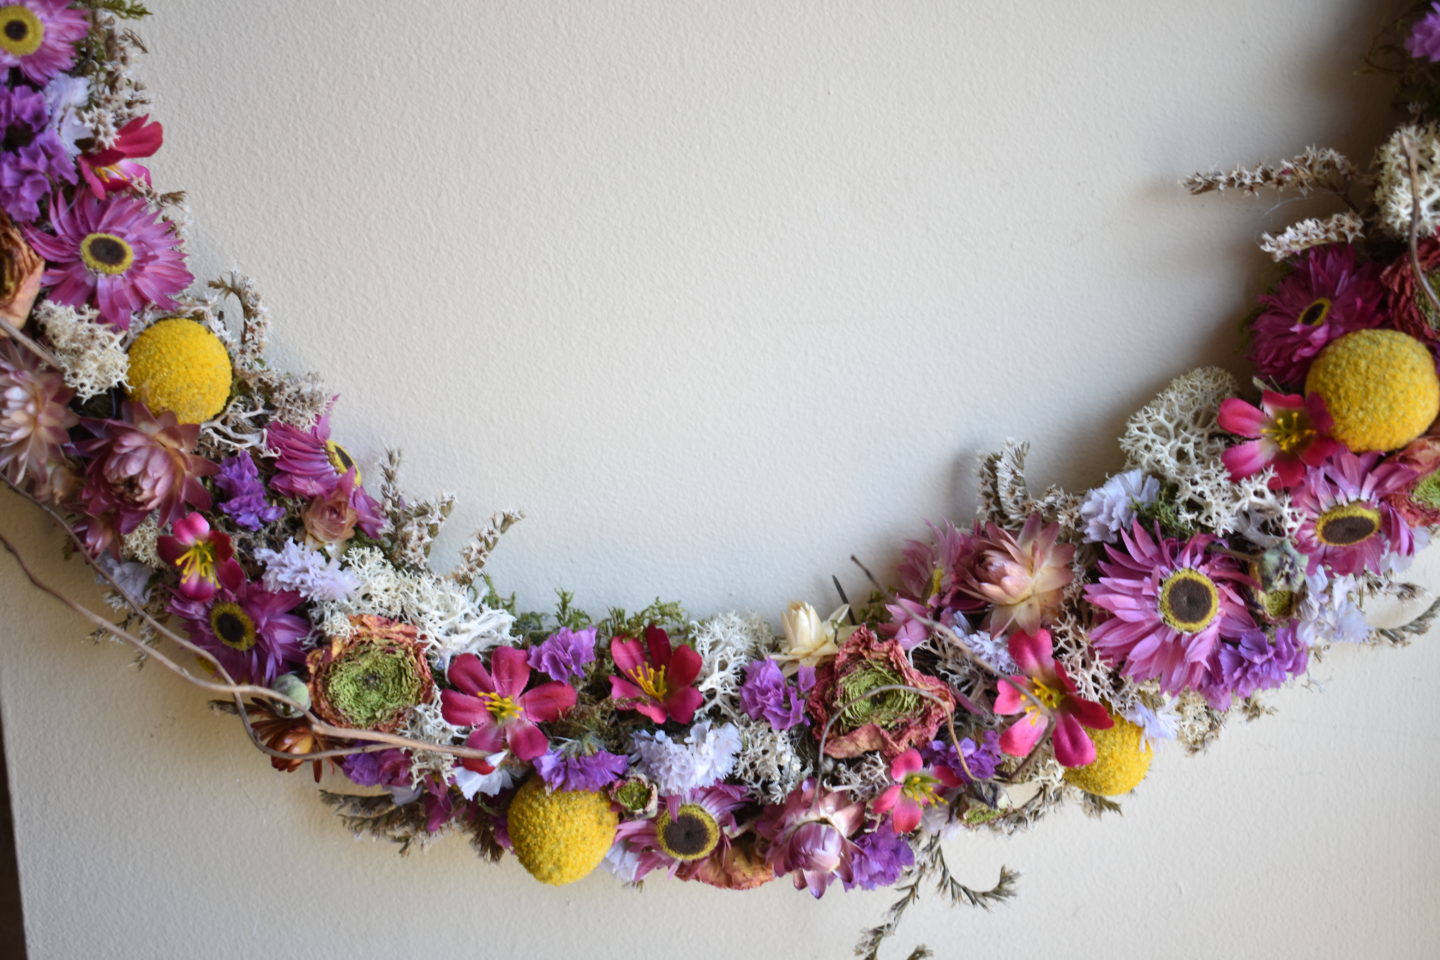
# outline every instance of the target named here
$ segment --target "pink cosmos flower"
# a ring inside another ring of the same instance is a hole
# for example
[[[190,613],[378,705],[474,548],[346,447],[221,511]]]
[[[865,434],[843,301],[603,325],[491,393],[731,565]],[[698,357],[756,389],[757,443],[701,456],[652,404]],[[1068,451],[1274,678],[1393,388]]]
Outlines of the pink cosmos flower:
[[[1023,714],[1001,735],[1000,742],[1003,751],[1013,756],[1028,756],[1045,733],[1050,717],[1054,717],[1053,743],[1056,760],[1066,767],[1085,766],[1095,760],[1095,747],[1083,728],[1102,730],[1113,727],[1113,719],[1102,704],[1081,698],[1061,662],[1053,657],[1052,639],[1049,631],[1041,629],[1035,634],[1015,633],[1009,639],[1010,654],[1024,674],[1010,677],[1010,683],[1000,683],[994,709],[998,715]],[[1027,689],[1034,699],[1022,695],[1017,686]]]
[[[130,120],[119,130],[111,147],[93,154],[84,154],[79,157],[79,170],[96,199],[103,199],[106,193],[125,189],[132,183],[139,181],[149,184],[151,180],[148,168],[132,162],[131,158],[148,157],[153,156],[163,143],[163,127],[157,122],[151,122],[148,115]]]
[[[563,682],[549,682],[526,691],[531,671],[525,652],[513,647],[498,647],[491,656],[491,669],[487,670],[475,654],[463,654],[455,659],[448,671],[449,682],[456,688],[442,691],[442,716],[450,723],[475,727],[465,745],[491,753],[509,748],[519,760],[532,761],[548,749],[548,738],[535,724],[554,720],[576,703],[575,688]],[[489,772],[481,762],[466,760],[465,766],[478,772]]]
[[[663,724],[668,719],[683,724],[690,724],[703,696],[692,686],[702,667],[701,657],[692,647],[685,645],[674,646],[665,630],[652,625],[644,629],[645,644],[634,638],[614,637],[611,643],[611,655],[620,674],[610,676],[611,697],[618,709],[638,711],[656,724]]]
[[[755,827],[756,833],[769,843],[764,856],[776,875],[792,874],[796,889],[807,889],[818,899],[837,876],[845,882],[853,880],[852,861],[857,848],[851,839],[863,825],[865,810],[864,801],[852,801],[845,793],[838,791],[817,792],[816,781],[811,777],[789,794],[782,805],[768,805]]]
[[[68,0],[20,0],[0,7],[0,70],[17,67],[28,80],[41,87],[75,62],[75,44],[89,32],[85,11],[71,8]]]
[[[162,536],[157,539],[157,552],[166,563],[179,568],[180,576],[178,592],[187,599],[204,602],[209,600],[220,585],[234,592],[244,580],[244,571],[234,559],[230,537],[223,532],[212,530],[202,513],[194,512],[172,524],[172,535]]]
[[[962,780],[947,766],[938,763],[926,769],[918,749],[911,748],[897,756],[891,763],[890,772],[895,784],[889,787],[871,803],[873,813],[882,814],[893,811],[891,822],[894,833],[910,833],[918,827],[923,815],[923,808],[937,802],[942,789],[954,789],[962,785]]]
[[[1228,432],[1255,439],[1226,449],[1221,457],[1234,480],[1257,474],[1268,466],[1275,470],[1269,484],[1272,489],[1292,489],[1303,481],[1306,467],[1316,466],[1345,447],[1328,435],[1334,424],[1321,395],[1284,395],[1267,390],[1263,392],[1260,409],[1239,398],[1226,399],[1221,405],[1218,414],[1219,425]]]
[[[1255,625],[1237,588],[1254,585],[1230,555],[1210,549],[1219,542],[1212,535],[1200,534],[1183,543],[1157,535],[1152,538],[1138,520],[1119,545],[1107,545],[1108,561],[1100,560],[1101,579],[1085,588],[1087,600],[1112,615],[1091,630],[1091,642],[1102,655],[1123,666],[1123,674],[1141,680],[1158,678],[1162,691],[1176,695],[1184,689],[1199,689],[1211,675],[1220,638],[1236,642]]]
[[[1405,489],[1415,479],[1415,470],[1404,461],[1389,460],[1382,463],[1379,452],[1357,456],[1345,451],[1318,467],[1308,469],[1303,482],[1293,494],[1292,502],[1306,517],[1295,538],[1295,546],[1309,557],[1308,572],[1314,573],[1322,564],[1336,574],[1351,575],[1369,571],[1380,574],[1387,551],[1410,557],[1416,552],[1413,532],[1387,497]]]
[[[58,194],[51,199],[51,220],[56,236],[26,226],[26,238],[48,263],[42,282],[53,287],[50,298],[72,307],[95,303],[105,321],[122,330],[129,328],[133,314],[151,304],[173,310],[180,306],[173,297],[193,281],[171,226],[138,198],[118,195],[101,200],[87,193],[78,195],[70,206],[64,206]]]

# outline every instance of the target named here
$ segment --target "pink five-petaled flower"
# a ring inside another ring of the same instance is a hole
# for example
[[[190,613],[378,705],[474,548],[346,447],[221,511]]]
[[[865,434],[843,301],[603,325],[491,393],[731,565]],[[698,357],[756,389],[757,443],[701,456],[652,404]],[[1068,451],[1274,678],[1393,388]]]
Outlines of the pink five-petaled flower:
[[[526,692],[531,671],[525,652],[513,647],[499,647],[492,653],[489,671],[475,654],[463,654],[455,659],[448,671],[449,682],[456,688],[442,691],[442,715],[449,723],[474,726],[474,731],[466,741],[467,746],[493,753],[509,748],[519,760],[532,761],[548,749],[548,738],[535,724],[554,720],[576,703],[576,690],[568,684],[560,682],[544,683]],[[488,772],[487,766],[480,761],[465,760],[463,765],[478,772]]]
[[[166,563],[179,568],[180,582],[177,591],[188,600],[207,602],[222,584],[229,591],[237,591],[245,579],[243,569],[233,558],[231,539],[223,532],[213,530],[202,513],[194,512],[176,521],[172,527],[172,535],[158,537],[157,552]]]
[[[1269,484],[1271,489],[1293,489],[1304,480],[1306,466],[1319,466],[1325,459],[1342,449],[1343,445],[1329,436],[1333,421],[1325,406],[1323,397],[1316,393],[1306,396],[1281,394],[1267,390],[1262,393],[1261,406],[1257,407],[1239,398],[1229,398],[1222,403],[1218,412],[1218,424],[1229,432],[1253,439],[1224,450],[1222,458],[1234,481],[1251,476],[1269,466],[1275,470]]]
[[[1042,629],[1032,635],[1018,632],[1009,638],[1010,654],[1024,674],[1013,676],[999,685],[994,711],[1001,715],[1023,713],[1001,736],[1000,743],[1004,752],[1013,756],[1028,756],[1045,733],[1049,714],[1055,717],[1053,740],[1056,761],[1067,767],[1086,766],[1095,760],[1095,746],[1083,728],[1102,730],[1113,726],[1113,718],[1101,704],[1080,698],[1063,665],[1054,657],[1050,632]],[[1024,696],[1016,687],[1024,687],[1031,696]]]
[[[163,127],[157,122],[152,122],[148,115],[130,120],[118,132],[111,147],[92,154],[84,154],[79,157],[79,169],[91,192],[96,198],[103,199],[106,193],[126,189],[132,182],[143,181],[150,184],[149,169],[133,162],[131,158],[151,157],[163,144]]]
[[[936,764],[926,769],[918,749],[911,748],[897,756],[891,763],[890,774],[895,783],[879,795],[871,805],[872,811],[878,814],[893,811],[891,823],[895,833],[910,833],[920,825],[924,808],[938,801],[940,790],[962,786],[962,780],[947,766]]]
[[[669,719],[682,724],[690,724],[703,696],[692,686],[702,667],[701,656],[688,645],[673,646],[667,632],[651,624],[646,629],[644,646],[638,639],[617,637],[611,640],[611,655],[621,675],[610,677],[611,697],[618,709],[634,709],[658,725]]]

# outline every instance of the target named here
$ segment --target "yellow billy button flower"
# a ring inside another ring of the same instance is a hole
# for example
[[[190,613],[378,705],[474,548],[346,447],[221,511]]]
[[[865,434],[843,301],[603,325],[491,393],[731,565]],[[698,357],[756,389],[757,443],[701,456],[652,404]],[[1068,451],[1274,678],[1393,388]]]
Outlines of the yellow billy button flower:
[[[532,776],[517,791],[508,809],[508,830],[514,852],[526,870],[539,881],[551,885],[563,885],[579,880],[598,866],[612,845],[618,825],[618,818],[605,795],[594,791],[549,791],[539,776]]]
[[[1070,783],[1086,792],[1103,796],[1115,796],[1130,792],[1141,782],[1148,773],[1153,753],[1139,726],[1113,714],[1114,725],[1108,729],[1090,731],[1090,739],[1095,745],[1096,757],[1089,765],[1066,768],[1064,778]]]
[[[1423,433],[1440,412],[1440,380],[1436,374],[1434,357],[1421,341],[1397,330],[1368,329],[1351,332],[1328,344],[1311,365],[1305,380],[1305,393],[1322,395],[1334,423],[1332,434],[1353,452],[1390,451],[1403,446]]]
[[[129,369],[130,397],[146,405],[153,412],[170,411],[180,423],[201,423],[215,416],[225,407],[232,387],[232,366],[228,352],[217,336],[202,324],[185,318],[173,317],[160,320],[137,336],[129,351]]]

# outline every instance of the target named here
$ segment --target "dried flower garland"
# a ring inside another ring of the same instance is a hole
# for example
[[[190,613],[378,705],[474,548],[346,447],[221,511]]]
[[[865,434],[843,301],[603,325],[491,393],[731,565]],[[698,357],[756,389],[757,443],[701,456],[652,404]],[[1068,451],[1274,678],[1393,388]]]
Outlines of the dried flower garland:
[[[521,612],[484,577],[485,559],[518,515],[497,514],[447,574],[430,567],[429,550],[452,504],[405,497],[392,453],[368,488],[361,467],[329,432],[332,398],[320,384],[266,367],[267,314],[249,279],[232,275],[195,294],[176,217],[184,197],[155,190],[143,160],[164,138],[129,70],[137,40],[121,23],[146,11],[120,0],[22,0],[0,9],[5,134],[0,156],[0,466],[6,485],[51,516],[95,569],[120,620],[87,610],[40,582],[18,555],[23,574],[107,633],[219,698],[277,770],[340,774],[375,795],[321,793],[350,828],[411,845],[463,831],[492,859],[510,850],[538,880],[567,884],[601,866],[636,884],[655,870],[733,890],[785,879],[810,892],[898,885],[904,897],[860,945],[872,957],[926,878],[939,878],[955,900],[983,905],[1012,895],[1013,873],[981,892],[951,879],[939,841],[955,830],[1017,831],[1066,801],[1100,813],[1144,779],[1158,743],[1204,750],[1232,716],[1262,713],[1258,696],[1305,674],[1312,654],[1338,643],[1402,643],[1428,628],[1438,606],[1400,629],[1372,630],[1360,611],[1366,598],[1418,594],[1400,573],[1440,520],[1439,214],[1440,103],[1440,3],[1411,12],[1372,59],[1396,74],[1412,119],[1380,150],[1374,178],[1334,151],[1312,150],[1281,165],[1192,176],[1191,191],[1268,189],[1332,195],[1348,209],[1262,239],[1285,271],[1249,323],[1254,393],[1211,367],[1182,376],[1131,418],[1121,442],[1126,470],[1085,494],[1026,489],[1023,445],[1009,445],[981,463],[981,504],[972,523],[941,523],[907,546],[895,583],[822,616],[797,602],[772,626],[732,614],[691,621],[674,603],[591,618],[563,594],[554,612]],[[220,310],[227,297],[238,301],[243,329],[233,335]]]

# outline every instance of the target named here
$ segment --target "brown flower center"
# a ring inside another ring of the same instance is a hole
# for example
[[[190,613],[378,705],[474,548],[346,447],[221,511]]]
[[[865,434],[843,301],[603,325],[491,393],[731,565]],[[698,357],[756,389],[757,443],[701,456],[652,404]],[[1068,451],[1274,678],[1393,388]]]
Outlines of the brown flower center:
[[[1316,537],[1327,546],[1351,546],[1364,542],[1380,530],[1380,516],[1378,511],[1363,503],[1351,503],[1326,510],[1316,521]]]
[[[1159,609],[1165,623],[1182,633],[1197,633],[1208,627],[1218,614],[1218,590],[1212,580],[1204,574],[1191,568],[1184,568],[1173,573],[1163,581],[1160,592]]]

